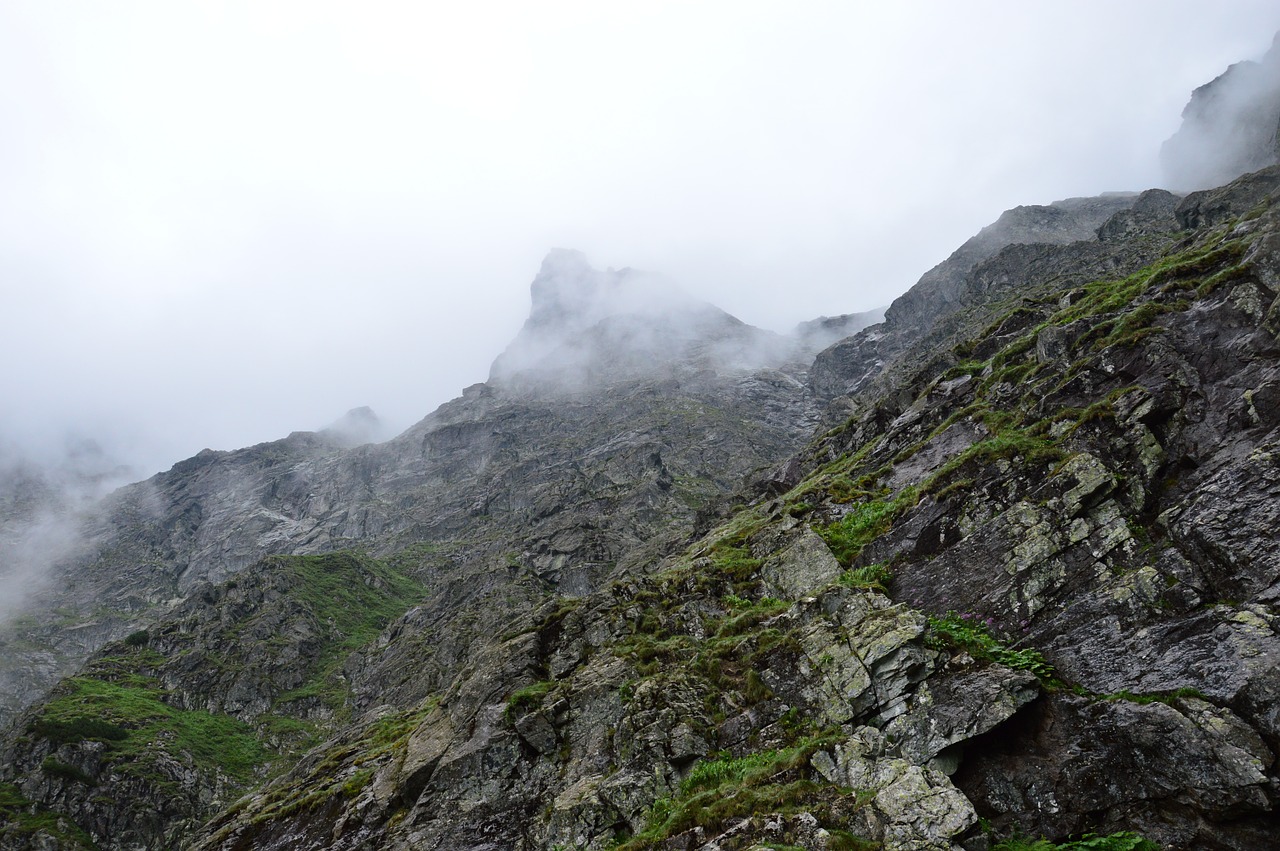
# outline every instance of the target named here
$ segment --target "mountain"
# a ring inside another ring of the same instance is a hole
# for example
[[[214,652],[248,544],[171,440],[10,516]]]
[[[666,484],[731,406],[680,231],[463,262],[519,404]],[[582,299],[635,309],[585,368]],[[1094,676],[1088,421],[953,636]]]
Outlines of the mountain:
[[[1210,188],[1227,182],[1241,175],[1276,164],[1280,159],[1280,40],[1279,33],[1270,50],[1258,62],[1246,61],[1230,66],[1222,75],[1195,90],[1182,115],[1183,121],[1177,133],[1166,142],[1160,153],[1166,184],[1182,191]]]
[[[77,546],[3,639],[3,684],[12,721],[0,746],[0,849],[714,849],[1273,848],[1280,800],[1280,542],[1280,207],[1280,165],[1183,196],[1157,189],[1011,209],[932,270],[883,315],[817,320],[783,336],[753,328],[641,271],[593,269],[579,252],[553,250],[534,279],[529,319],[482,383],[385,443],[360,443],[372,416],[354,411],[341,426],[232,452],[206,451],[147,481],[119,489],[83,518]]]
[[[552,252],[534,283],[530,322],[495,365],[493,380],[473,387],[391,441],[350,447],[351,421],[365,428],[371,415],[354,411],[340,425],[233,452],[206,451],[147,481],[118,490],[82,525],[78,557],[65,562],[16,628],[9,627],[0,675],[10,710],[19,708],[110,638],[118,638],[190,596],[199,585],[235,576],[268,554],[314,554],[356,545],[379,557],[430,544],[438,554],[426,560],[455,584],[526,582],[579,594],[591,589],[620,558],[637,557],[661,530],[687,529],[698,511],[733,489],[748,471],[776,461],[813,429],[815,410],[803,401],[803,368],[786,362],[790,349],[783,337],[755,329],[708,305],[689,303],[656,315],[568,300],[565,295],[596,274],[577,253]],[[522,357],[520,381],[510,380],[515,356]],[[592,285],[588,291],[603,298],[612,291]],[[495,565],[503,566],[501,580],[490,576]]]

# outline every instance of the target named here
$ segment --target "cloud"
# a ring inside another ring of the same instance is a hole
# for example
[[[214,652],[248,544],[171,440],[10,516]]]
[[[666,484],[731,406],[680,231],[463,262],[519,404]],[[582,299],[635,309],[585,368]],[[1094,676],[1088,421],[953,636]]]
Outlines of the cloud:
[[[1280,38],[1279,34],[1270,51],[1258,62],[1246,61],[1234,64],[1218,77],[1196,89],[1183,113],[1183,122],[1176,134],[1166,141],[1160,151],[1166,185],[1175,190],[1188,191],[1219,186],[1239,176],[1276,163],[1280,150],[1277,134],[1280,123]]]
[[[81,525],[104,495],[137,476],[136,472],[112,459],[92,438],[71,439],[57,449],[47,446],[37,449],[0,443],[0,622],[17,614],[25,602],[44,588],[54,565],[79,553],[84,544]]]

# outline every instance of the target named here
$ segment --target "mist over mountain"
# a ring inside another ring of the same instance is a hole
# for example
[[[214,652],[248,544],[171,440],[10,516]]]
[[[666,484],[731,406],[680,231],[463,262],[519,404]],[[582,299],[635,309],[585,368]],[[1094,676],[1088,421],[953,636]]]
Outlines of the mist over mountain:
[[[1180,191],[1202,189],[1220,185],[1244,173],[1255,171],[1280,162],[1280,40],[1279,36],[1268,52],[1258,61],[1245,61],[1232,65],[1218,77],[1195,90],[1182,115],[1182,124],[1177,133],[1166,141],[1160,153],[1167,187]]]
[[[481,381],[394,436],[370,408],[355,408],[329,426],[234,450],[207,449],[133,485],[108,451],[80,442],[36,466],[20,453],[0,464],[0,582],[20,599],[0,625],[0,850],[463,849],[467,851],[857,849],[1271,849],[1280,807],[1280,279],[1280,165],[1250,159],[1268,89],[1236,66],[1197,93],[1169,150],[1222,181],[1185,195],[1158,188],[1016,206],[972,236],[884,310],[813,319],[784,334],[755,327],[650,272],[595,268],[583,252],[553,248],[531,281],[527,319]],[[1211,164],[1192,155],[1192,138],[1240,141]]]
[[[136,476],[134,470],[112,458],[95,441],[85,438],[69,439],[61,452],[34,459],[29,448],[0,444],[0,623],[20,612],[28,597],[41,588],[55,563],[72,557],[82,543],[77,527],[102,497]]]

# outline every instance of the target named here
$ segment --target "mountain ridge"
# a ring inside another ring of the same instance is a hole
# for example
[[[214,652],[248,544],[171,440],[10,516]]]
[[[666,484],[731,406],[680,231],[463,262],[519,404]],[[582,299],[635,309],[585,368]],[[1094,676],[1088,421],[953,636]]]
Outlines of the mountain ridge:
[[[593,270],[577,252],[553,251],[532,284],[530,317],[490,376],[388,442],[351,446],[341,433],[306,433],[232,452],[206,451],[111,497],[44,604],[53,617],[5,637],[5,684],[26,683],[0,747],[0,848],[374,849],[941,849],[987,851],[1032,835],[1063,847],[1268,849],[1280,804],[1280,553],[1272,533],[1280,512],[1280,165],[1183,197],[1159,189],[1013,209],[967,242],[865,329],[860,316],[773,336],[661,287],[643,272]],[[855,332],[815,353],[830,327]]]

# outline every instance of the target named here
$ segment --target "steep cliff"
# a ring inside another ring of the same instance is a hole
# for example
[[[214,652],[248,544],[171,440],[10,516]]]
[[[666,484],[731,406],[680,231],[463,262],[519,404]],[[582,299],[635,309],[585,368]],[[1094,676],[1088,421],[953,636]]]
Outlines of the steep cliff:
[[[1274,847],[1280,792],[1280,298],[1280,166],[1239,175],[1239,162],[1220,186],[1181,197],[1160,189],[1014,208],[963,245],[884,312],[815,320],[784,336],[754,328],[644,272],[593,269],[579,252],[553,250],[532,282],[530,318],[481,383],[392,439],[376,444],[377,420],[359,408],[330,428],[231,452],[205,451],[88,509],[59,510],[77,545],[43,554],[57,572],[0,635],[0,849],[743,849],[1262,849]],[[52,498],[37,476],[23,474],[0,489],[0,536],[17,541]],[[1222,78],[1194,96],[1187,124],[1220,125]]]
[[[1155,192],[1078,207],[1112,211],[1084,241],[995,246],[951,274],[954,309],[915,325],[903,300],[882,327],[854,335],[862,348],[896,333],[869,382],[863,362],[836,376],[853,416],[800,448],[816,414],[798,371],[742,363],[741,352],[788,352],[787,346],[701,306],[666,328],[653,317],[601,316],[570,336],[638,340],[645,357],[586,362],[571,386],[552,386],[537,365],[565,353],[549,344],[387,444],[342,450],[313,435],[190,461],[149,483],[150,524],[125,525],[120,544],[159,554],[134,582],[185,601],[153,609],[150,627],[108,647],[18,719],[4,750],[4,847],[383,848],[755,848],[985,848],[1006,835],[1108,836],[1112,847],[1138,847],[1138,834],[1171,847],[1270,848],[1276,810],[1280,641],[1275,632],[1280,389],[1280,168],[1182,199]],[[260,558],[272,549],[328,551],[354,542],[370,553]],[[662,350],[680,353],[649,375],[635,368]],[[742,488],[733,509],[716,497]],[[741,476],[771,462],[771,475]]]
[[[1182,115],[1182,123],[1177,133],[1166,142],[1160,153],[1167,186],[1181,191],[1210,188],[1227,182],[1239,176],[1280,162],[1280,39],[1279,35],[1270,50],[1257,62],[1247,61],[1232,65],[1223,74],[1195,90]]]

